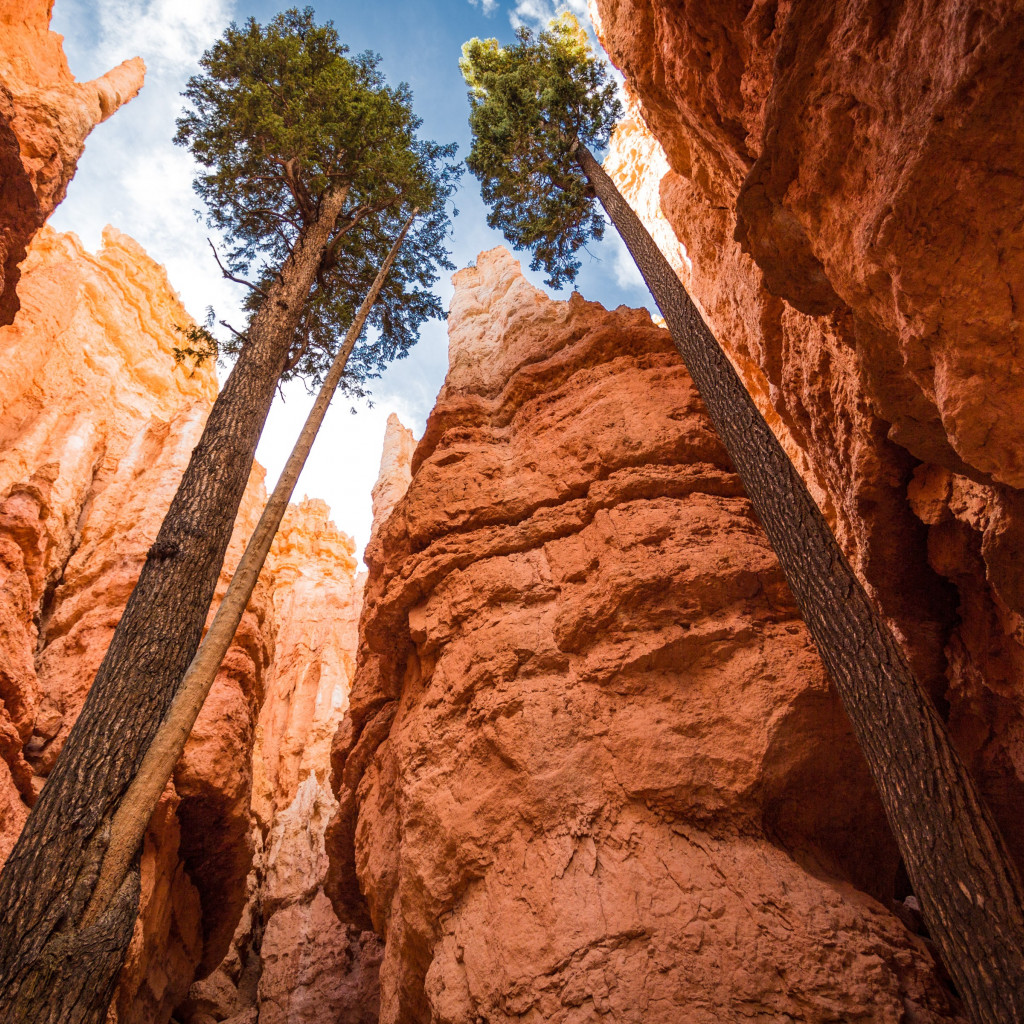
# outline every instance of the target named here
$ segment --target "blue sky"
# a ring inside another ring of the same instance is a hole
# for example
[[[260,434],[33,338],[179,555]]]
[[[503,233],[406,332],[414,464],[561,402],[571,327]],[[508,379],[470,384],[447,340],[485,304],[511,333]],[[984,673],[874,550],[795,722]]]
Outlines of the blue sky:
[[[141,54],[148,66],[147,82],[140,95],[92,134],[67,198],[51,220],[56,229],[76,231],[90,249],[98,247],[103,226],[109,223],[136,238],[156,260],[166,265],[172,282],[192,315],[201,320],[210,304],[227,320],[236,322],[240,288],[221,279],[206,244],[207,230],[192,214],[199,204],[190,186],[193,172],[190,156],[170,143],[183,85],[199,56],[231,20],[270,18],[282,5],[214,0],[56,0],[52,27],[63,35],[70,68],[79,80],[91,79],[126,58]],[[459,142],[461,158],[468,154],[467,99],[457,64],[462,42],[475,35],[512,40],[515,24],[538,25],[566,5],[585,20],[585,0],[556,4],[548,0],[336,0],[314,4],[320,19],[332,18],[343,40],[355,51],[371,49],[381,54],[388,80],[410,83],[426,137]],[[426,325],[419,343],[407,359],[395,363],[374,387],[373,409],[338,400],[327,419],[296,492],[326,499],[340,528],[354,535],[361,551],[370,527],[370,490],[376,477],[385,420],[394,410],[419,436],[447,369],[447,339],[443,322]],[[576,285],[585,296],[607,305],[650,305],[650,298],[618,237],[612,232],[587,255]],[[258,452],[272,485],[312,401],[301,385],[295,385],[275,404]],[[481,251],[503,243],[501,235],[487,227],[476,179],[467,173],[456,202],[461,214],[454,220],[453,261],[465,266]],[[447,272],[437,288],[447,305],[451,290]],[[528,274],[540,286],[541,275]]]

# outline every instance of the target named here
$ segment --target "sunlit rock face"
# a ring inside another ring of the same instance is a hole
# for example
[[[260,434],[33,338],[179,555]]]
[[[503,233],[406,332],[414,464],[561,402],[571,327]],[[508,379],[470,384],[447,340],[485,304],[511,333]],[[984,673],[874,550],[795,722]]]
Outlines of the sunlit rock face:
[[[924,946],[869,893],[890,889],[896,861],[867,774],[766,540],[674,348],[645,311],[551,300],[528,283],[510,254],[497,248],[457,275],[450,317],[450,371],[411,464],[409,489],[374,530],[350,714],[339,731],[335,762],[340,811],[330,831],[330,893],[343,920],[368,915],[387,943],[381,968],[381,1021],[392,1022],[703,1022],[740,1019],[882,1021],[954,1019]]]
[[[21,307],[14,324],[0,329],[0,725],[3,734],[0,839],[6,857],[73,724],[205,421],[217,389],[213,368],[175,364],[176,327],[191,323],[162,271],[133,240],[108,228],[100,252],[87,254],[75,238],[44,229],[32,244],[19,287]],[[249,825],[252,744],[272,645],[272,609],[268,588],[260,584],[146,840],[142,863],[143,907],[117,996],[116,1011],[122,1023],[166,1020],[197,971],[222,959],[241,909],[252,855]],[[263,503],[262,469],[251,479],[220,584],[221,594]]]
[[[95,126],[136,95],[144,82],[145,66],[140,58],[130,59],[92,82],[76,83],[63,53],[62,37],[48,29],[54,0],[0,0],[0,325],[10,324],[19,306],[15,289],[28,243],[65,194],[88,135]]]
[[[899,6],[856,0],[833,4],[665,2],[661,0],[592,0],[591,12],[607,51],[623,72],[636,105],[614,139],[605,165],[675,267],[832,524],[858,573],[901,638],[920,676],[947,710],[952,734],[976,773],[1012,847],[1024,864],[1024,497],[1024,385],[1019,310],[1024,284],[1024,227],[1018,214],[1024,199],[1024,111],[1004,98],[1020,88],[1024,16],[997,4],[936,0]]]
[[[329,508],[320,500],[307,500],[289,509],[267,565],[275,580],[274,602],[278,625],[275,657],[254,753],[254,818],[264,845],[258,886],[262,931],[259,945],[261,965],[256,1004],[262,1024],[376,1024],[379,999],[377,980],[382,947],[378,937],[339,920],[323,889],[329,865],[324,836],[338,805],[331,788],[331,748],[336,731],[347,714],[353,677],[365,573],[358,572],[354,542],[329,520]]]
[[[274,659],[267,677],[265,700],[257,728],[253,762],[254,778],[252,832],[257,853],[248,882],[248,898],[226,958],[209,978],[195,984],[175,1015],[186,1024],[257,1019],[263,1024],[373,1024],[377,1019],[380,940],[340,921],[322,887],[329,867],[323,835],[338,806],[330,785],[330,756],[332,739],[346,713],[354,667],[363,578],[357,571],[353,541],[329,520],[329,509],[322,501],[308,500],[289,508],[264,571],[272,578],[276,629]]]
[[[372,491],[373,525],[377,526],[386,520],[394,506],[404,495],[411,479],[411,466],[416,443],[413,433],[401,423],[396,414],[391,413],[387,421],[379,474]]]

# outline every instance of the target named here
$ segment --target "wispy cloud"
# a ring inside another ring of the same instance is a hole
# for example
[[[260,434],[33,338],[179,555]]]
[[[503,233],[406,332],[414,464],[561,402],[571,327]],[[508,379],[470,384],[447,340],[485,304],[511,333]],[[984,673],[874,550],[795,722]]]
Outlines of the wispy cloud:
[[[201,53],[223,30],[234,14],[235,0],[205,0],[201,3],[182,3],[178,0],[109,0],[99,4],[85,0],[62,0],[55,12],[59,23],[71,22],[75,32],[67,37],[66,48],[74,49],[76,44],[89,39],[89,53],[81,55],[87,63],[109,66],[117,63],[127,55],[142,55],[146,61],[151,77],[182,76],[192,69]],[[80,77],[85,69],[75,68]]]
[[[498,0],[470,0],[470,3],[474,6],[479,7],[485,15],[490,16],[494,14],[498,9]]]
[[[632,256],[622,240],[614,226],[609,225],[606,235],[608,246],[612,251],[612,267],[616,281],[623,290],[636,290],[637,294],[646,298],[647,286]]]
[[[139,95],[91,135],[68,196],[52,220],[58,229],[76,231],[90,248],[94,248],[107,221],[135,237],[153,258],[166,265],[171,280],[193,316],[202,320],[207,305],[214,305],[219,316],[235,318],[240,290],[222,279],[206,243],[207,232],[192,213],[200,203],[190,187],[195,168],[190,154],[172,144],[176,118],[182,107],[181,92],[189,75],[198,71],[198,58],[220,35],[235,13],[234,0],[206,0],[202,3],[182,3],[178,0],[64,0],[55,7],[54,27],[64,35],[70,67],[79,79],[92,78],[130,56],[141,55],[147,64],[146,84]]]
[[[514,8],[510,13],[510,20],[515,29],[524,26],[534,29],[544,28],[556,15],[565,10],[571,11],[589,30],[590,24],[587,8],[587,0],[562,0],[556,3],[552,0],[517,0]]]

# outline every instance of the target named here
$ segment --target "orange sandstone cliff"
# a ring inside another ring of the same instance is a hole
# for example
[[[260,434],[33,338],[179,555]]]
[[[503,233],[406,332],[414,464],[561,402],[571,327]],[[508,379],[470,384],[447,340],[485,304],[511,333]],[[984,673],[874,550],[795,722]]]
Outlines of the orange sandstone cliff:
[[[247,901],[227,956],[212,976],[195,984],[176,1015],[185,1024],[209,1024],[214,1021],[258,1021],[262,1024],[373,1024],[377,1019],[377,965],[380,958],[379,939],[339,920],[322,887],[329,867],[323,834],[338,805],[330,786],[332,740],[346,712],[354,668],[363,576],[357,573],[353,541],[334,526],[322,501],[308,500],[289,509],[264,572],[272,578],[276,628],[274,660],[268,672],[264,705],[257,727],[253,759],[252,835],[257,853],[248,882]]]
[[[76,83],[63,53],[61,36],[48,29],[54,0],[0,0],[0,325],[10,324],[19,307],[15,288],[29,241],[64,197],[90,131],[138,93],[142,85],[146,67],[139,57],[128,60],[92,82]]]
[[[591,15],[636,104],[617,132],[605,165],[668,256],[831,522],[850,557],[941,707],[1019,859],[1024,863],[1024,440],[1021,302],[1024,298],[1024,109],[1006,98],[1021,95],[1024,14],[1012,3],[928,0],[894,7],[879,0],[815,3],[591,0]]]
[[[165,1024],[172,1016],[196,1023],[257,1010],[263,1023],[317,1021],[328,1007],[349,1008],[351,1024],[375,1021],[378,939],[340,923],[322,889],[327,866],[323,834],[337,806],[329,783],[331,742],[348,706],[362,588],[351,539],[336,529],[322,501],[291,506],[245,617],[146,837],[142,860],[143,895],[140,916],[115,1000],[116,1024]],[[0,798],[0,863],[6,857],[71,728],[217,393],[213,368],[175,364],[176,327],[190,322],[163,272],[133,240],[108,227],[99,253],[87,254],[75,237],[44,229],[32,244],[19,287],[21,308],[13,325],[0,329]],[[217,596],[224,589],[265,500],[261,469],[256,467],[237,522]]]
[[[0,851],[5,857],[70,730],[209,411],[217,388],[212,367],[192,370],[174,364],[175,326],[190,322],[162,271],[134,241],[109,228],[97,255],[86,253],[75,238],[45,229],[32,244],[19,287],[22,307],[13,325],[0,329],[0,691],[3,764],[0,768]],[[119,1021],[165,1021],[198,969],[216,964],[224,953],[241,909],[252,852],[249,831],[251,776],[249,757],[272,647],[272,610],[267,587],[260,585],[145,842],[143,861],[143,908],[118,995]],[[236,562],[263,502],[262,470],[255,471],[228,555],[228,569]]]
[[[872,895],[891,896],[895,857],[863,764],[767,543],[674,348],[646,312],[551,300],[528,284],[512,256],[497,248],[457,275],[450,317],[450,370],[412,462],[409,489],[374,530],[350,718],[341,724],[335,756],[340,810],[332,829],[330,890],[341,917],[371,922],[386,941],[381,974],[381,1022],[583,1021],[706,1022],[743,1018],[865,1021],[937,1021],[955,1018],[923,944]]]

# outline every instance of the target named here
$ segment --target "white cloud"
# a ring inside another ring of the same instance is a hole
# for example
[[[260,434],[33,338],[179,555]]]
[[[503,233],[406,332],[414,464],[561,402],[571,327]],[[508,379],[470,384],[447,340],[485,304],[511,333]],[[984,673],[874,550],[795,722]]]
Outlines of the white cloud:
[[[387,418],[392,411],[419,436],[423,433],[423,422],[414,409],[399,396],[390,395],[368,408],[365,403],[356,403],[357,415],[351,415],[352,402],[338,395],[331,406],[293,494],[293,501],[300,501],[304,494],[325,500],[332,510],[332,518],[339,527],[355,539],[360,556],[368,540],[372,523],[371,489],[377,479]],[[284,400],[275,401],[257,451],[257,459],[267,470],[267,489],[273,488],[314,400],[300,382],[292,382],[284,387]]]
[[[605,236],[607,246],[611,248],[612,266],[616,282],[623,290],[638,289],[641,294],[646,293],[647,286],[632,256],[614,226],[609,223]]]
[[[483,13],[488,16],[494,15],[498,8],[498,0],[470,0],[471,4],[474,6],[480,7]]]
[[[510,14],[510,20],[514,28],[525,26],[534,29],[544,28],[558,14],[566,10],[571,11],[587,29],[591,29],[586,0],[562,0],[556,3],[552,0],[517,0],[514,10]]]
[[[234,5],[233,0],[205,0],[201,3],[176,0],[149,0],[140,4],[137,0],[107,0],[93,9],[96,27],[98,56],[102,55],[111,63],[117,63],[126,54],[142,54],[153,76],[177,75],[192,71],[198,57],[223,30],[232,17]]]
[[[147,64],[146,82],[140,94],[91,135],[66,199],[53,216],[54,227],[77,232],[89,247],[96,248],[103,225],[109,222],[138,240],[152,257],[166,266],[171,280],[191,314],[201,321],[209,304],[222,316],[234,317],[240,290],[222,279],[206,243],[207,232],[192,213],[201,204],[190,187],[195,168],[190,154],[172,143],[176,118],[182,108],[181,92],[188,77],[198,70],[198,57],[218,38],[233,15],[233,0],[204,0],[203,4],[163,0],[107,0],[63,0],[55,9],[54,27],[63,32],[70,66],[78,78],[94,77],[127,58],[140,54]]]

